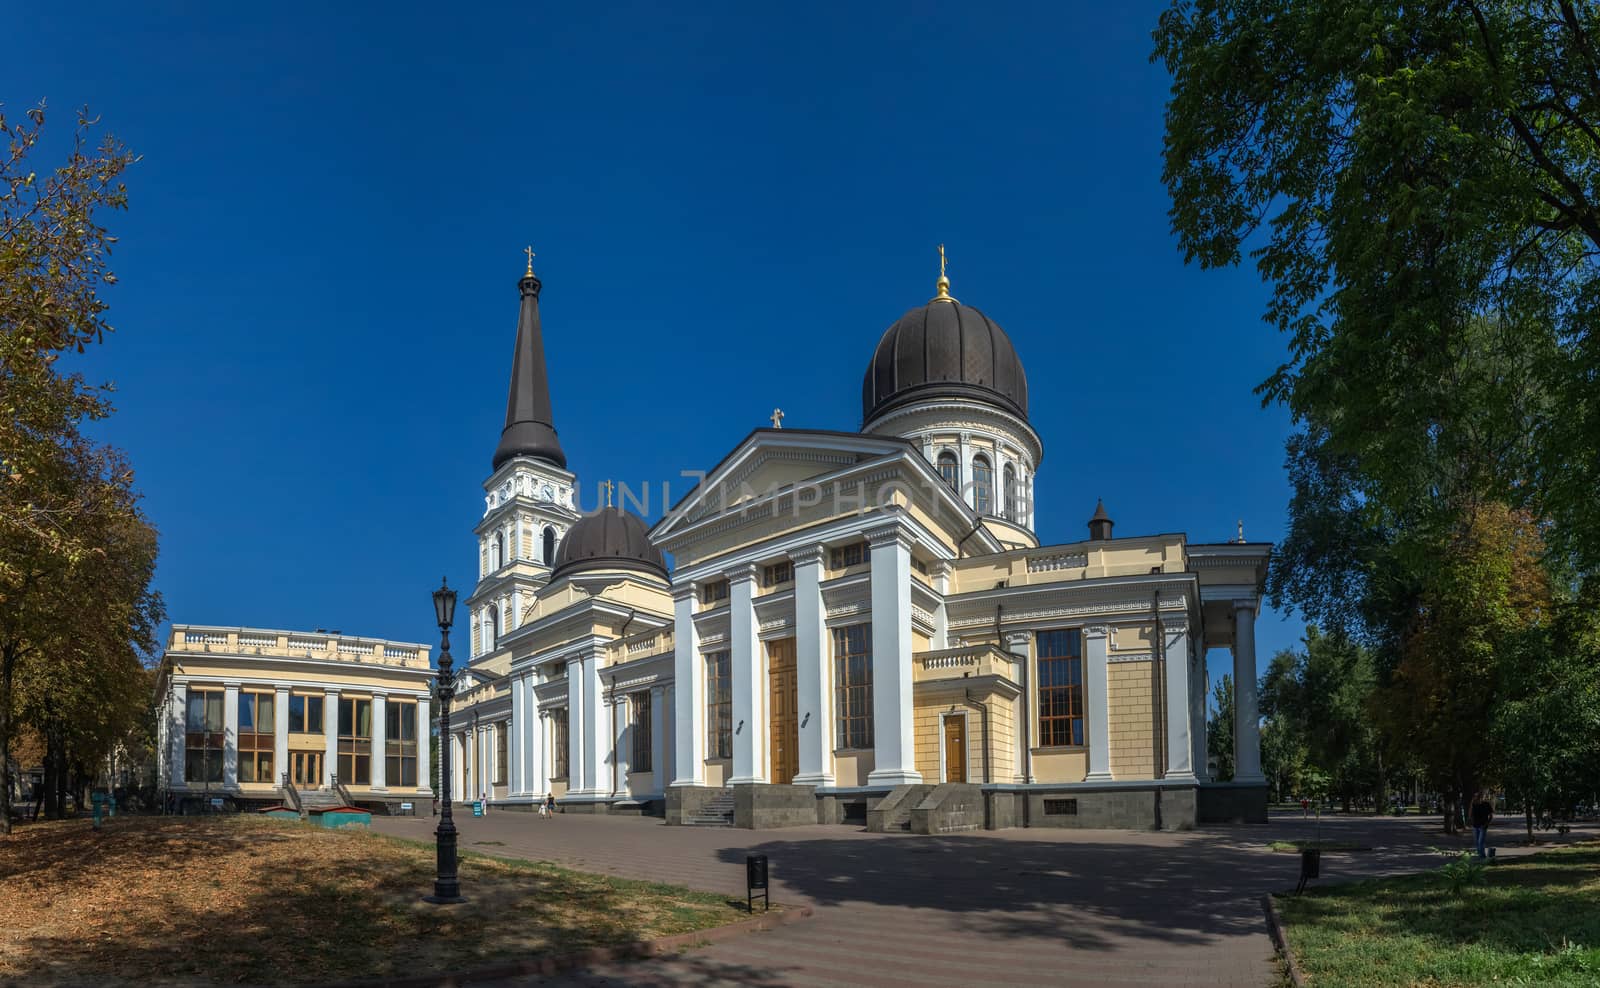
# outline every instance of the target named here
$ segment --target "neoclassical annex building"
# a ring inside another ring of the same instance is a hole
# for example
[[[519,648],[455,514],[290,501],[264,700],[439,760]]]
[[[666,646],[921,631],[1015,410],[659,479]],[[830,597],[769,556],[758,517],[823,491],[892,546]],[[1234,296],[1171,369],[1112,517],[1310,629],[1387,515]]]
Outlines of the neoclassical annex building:
[[[1254,625],[1269,544],[1193,544],[1182,534],[1116,535],[1103,505],[1096,506],[1084,541],[1042,547],[1034,533],[1044,442],[1029,423],[1027,375],[1009,337],[985,314],[952,298],[942,270],[935,296],[884,331],[865,368],[860,432],[770,428],[755,429],[652,529],[619,506],[581,515],[552,414],[543,350],[538,280],[530,265],[523,279],[507,414],[477,529],[480,580],[467,602],[471,654],[452,714],[453,797],[526,807],[552,793],[567,812],[664,811],[669,823],[731,822],[748,828],[862,819],[869,827],[927,832],[1021,825],[1183,827],[1208,819],[1265,819],[1256,711]],[[1213,649],[1231,649],[1237,696],[1234,781],[1210,783],[1205,760],[1207,658]]]

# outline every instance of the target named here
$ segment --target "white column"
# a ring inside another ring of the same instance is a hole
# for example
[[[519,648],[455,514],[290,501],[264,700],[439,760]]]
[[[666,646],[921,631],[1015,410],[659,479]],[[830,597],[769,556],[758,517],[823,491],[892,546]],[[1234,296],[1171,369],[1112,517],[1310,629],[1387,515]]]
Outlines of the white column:
[[[1208,761],[1209,743],[1208,693],[1210,686],[1206,668],[1204,648],[1197,639],[1191,642],[1194,654],[1191,664],[1191,682],[1198,685],[1191,693],[1191,722],[1193,726],[1193,765],[1197,780],[1206,781],[1210,778]]]
[[[466,734],[453,730],[447,740],[451,747],[451,756],[452,772],[451,787],[453,791],[450,798],[456,802],[466,801],[468,778],[468,749],[464,742]]]
[[[419,795],[432,795],[432,769],[430,755],[432,732],[430,705],[430,696],[417,697],[416,708],[417,768],[417,791]]]
[[[186,764],[185,766],[188,687],[186,683],[176,683],[171,690],[171,703],[169,713],[169,758],[167,779],[169,786],[184,786],[186,777]]]
[[[734,723],[732,771],[729,784],[765,782],[765,775],[758,739],[765,725],[759,724],[761,667],[758,628],[753,608],[756,567],[747,565],[727,574],[729,580],[730,662],[732,700],[732,716]]]
[[[1164,778],[1196,782],[1192,760],[1190,691],[1193,687],[1190,681],[1190,669],[1187,623],[1181,621],[1164,625],[1165,643],[1167,732],[1167,766]]]
[[[511,698],[512,712],[509,724],[508,749],[509,767],[508,792],[511,796],[524,794],[522,735],[525,723],[524,692],[524,677],[518,676],[511,679]]]
[[[386,713],[387,698],[385,693],[375,690],[372,699],[371,755],[370,759],[369,784],[371,789],[382,791],[387,790],[386,769],[387,734]]]
[[[933,616],[934,627],[930,642],[931,648],[937,650],[949,648],[948,619],[945,597],[950,593],[949,585],[952,566],[947,560],[936,560],[928,566],[933,587],[939,597]]]
[[[543,797],[550,792],[550,762],[553,751],[553,742],[550,736],[550,712],[542,709],[539,713],[539,728],[536,741],[538,756],[535,761],[536,769],[536,778],[535,795]]]
[[[873,700],[875,767],[867,776],[870,785],[920,784],[923,780],[915,768],[912,693],[912,638],[910,590],[911,573],[909,536],[896,525],[868,533],[871,549],[871,585]]]
[[[236,683],[225,684],[223,774],[223,785],[227,788],[236,788],[238,784],[238,747],[238,730],[239,726],[238,705],[240,685]]]
[[[274,785],[281,788],[284,776],[290,769],[287,737],[289,725],[289,688],[284,686],[275,687],[274,704],[274,777],[272,781]]]
[[[322,784],[325,788],[331,785],[333,776],[337,770],[337,745],[340,690],[334,689],[325,689],[323,716],[325,749],[322,779]]]
[[[1102,625],[1085,627],[1083,637],[1085,676],[1086,721],[1088,748],[1088,771],[1085,781],[1110,781],[1112,776],[1109,760],[1109,705],[1108,662],[1109,628]]]
[[[617,695],[612,705],[613,729],[613,773],[615,778],[612,782],[614,795],[625,796],[629,795],[628,775],[631,767],[632,728],[629,715],[629,702],[626,695]]]
[[[798,734],[798,771],[793,780],[795,784],[819,786],[835,785],[832,761],[832,745],[834,734],[831,682],[832,660],[820,583],[825,547],[813,546],[793,553],[797,680],[797,715],[800,719]]]
[[[569,757],[571,762],[568,796],[599,796],[609,792],[609,782],[603,790],[599,764],[606,744],[604,736],[605,722],[597,656],[593,652],[568,662],[569,714]]]
[[[1032,762],[1029,753],[1032,747],[1033,724],[1037,722],[1037,696],[1036,669],[1031,660],[1032,634],[1025,632],[1015,632],[1005,635],[1005,648],[1013,657],[1015,669],[1025,687],[1024,705],[1020,706],[1017,724],[1015,767],[1015,778],[1020,783],[1031,783],[1036,780],[1031,771]]]
[[[705,681],[697,631],[693,620],[695,593],[693,585],[674,586],[675,638],[674,672],[675,710],[675,733],[673,786],[705,786],[703,719],[705,715]]]
[[[665,761],[667,756],[665,748],[665,723],[667,712],[664,686],[653,686],[650,692],[651,738],[650,744],[652,777],[651,782],[651,794],[663,793]]]
[[[1261,771],[1257,689],[1257,674],[1254,627],[1257,605],[1255,600],[1235,600],[1234,690],[1235,702],[1234,741],[1234,781],[1264,785],[1265,780]]]

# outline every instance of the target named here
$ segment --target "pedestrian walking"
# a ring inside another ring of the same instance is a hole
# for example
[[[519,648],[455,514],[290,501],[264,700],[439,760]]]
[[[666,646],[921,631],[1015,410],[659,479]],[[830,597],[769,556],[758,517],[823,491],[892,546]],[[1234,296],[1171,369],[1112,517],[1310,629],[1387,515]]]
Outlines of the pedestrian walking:
[[[543,807],[545,816],[552,821],[556,811],[556,804],[553,793],[548,793]]]
[[[1475,793],[1470,812],[1477,856],[1481,859],[1487,858],[1486,844],[1488,828],[1493,818],[1493,807],[1486,793],[1480,791]]]

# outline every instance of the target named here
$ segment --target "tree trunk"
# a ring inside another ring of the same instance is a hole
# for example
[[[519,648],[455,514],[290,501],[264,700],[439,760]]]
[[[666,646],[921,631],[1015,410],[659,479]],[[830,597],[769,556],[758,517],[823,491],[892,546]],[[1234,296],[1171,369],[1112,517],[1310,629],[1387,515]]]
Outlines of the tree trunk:
[[[1456,817],[1456,801],[1457,797],[1452,791],[1442,794],[1444,821],[1444,830],[1447,835],[1454,835],[1458,832],[1455,825]]]
[[[1524,801],[1525,813],[1525,822],[1528,842],[1531,847],[1534,843],[1534,815],[1531,797],[1527,797]]]
[[[9,835],[12,831],[12,793],[15,783],[11,774],[11,743],[12,723],[11,712],[13,679],[16,660],[16,650],[14,645],[8,644],[0,650],[0,834]]]

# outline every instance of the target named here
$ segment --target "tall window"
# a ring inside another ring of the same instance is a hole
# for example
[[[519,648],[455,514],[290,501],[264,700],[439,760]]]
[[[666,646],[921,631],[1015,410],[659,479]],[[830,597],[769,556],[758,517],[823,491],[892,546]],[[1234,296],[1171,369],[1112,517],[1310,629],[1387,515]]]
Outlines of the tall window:
[[[494,537],[492,560],[492,571],[497,571],[502,568],[505,562],[505,542],[503,533],[497,532]]]
[[[553,709],[550,721],[552,734],[553,762],[552,769],[554,779],[569,779],[569,713],[567,707]]]
[[[324,695],[308,695],[296,693],[289,696],[289,733],[324,734],[323,712]]]
[[[556,547],[556,534],[553,527],[545,527],[542,535],[543,549],[543,561],[548,566],[553,566]]]
[[[709,606],[727,599],[729,594],[729,580],[723,579],[706,583],[701,587],[702,604]]]
[[[1017,498],[1015,469],[1008,463],[1003,470],[1003,478],[1004,516],[1014,522],[1020,521]]]
[[[830,549],[830,569],[841,569],[870,562],[870,553],[866,542],[856,542],[851,544]]]
[[[268,692],[242,692],[239,697],[237,748],[237,778],[240,783],[274,783],[274,766],[275,694]]]
[[[1084,744],[1081,632],[1077,629],[1039,631],[1036,639],[1038,658],[1039,695],[1038,714],[1039,742],[1042,747],[1063,746],[1080,746]]]
[[[731,758],[732,740],[731,661],[730,652],[725,650],[706,655],[707,758]]]
[[[390,699],[385,706],[385,737],[386,783],[390,786],[416,787],[417,783],[417,730],[416,703],[412,701]]]
[[[644,772],[653,770],[652,755],[652,697],[650,691],[646,690],[629,695],[630,703],[632,739],[632,756],[629,771]]]
[[[792,582],[793,578],[793,565],[791,561],[785,560],[780,562],[764,566],[762,584],[764,588],[769,588]]]
[[[494,785],[507,785],[508,773],[508,739],[507,722],[502,721],[493,724],[495,751],[494,774]]]
[[[937,458],[937,468],[942,479],[954,489],[960,490],[960,466],[956,455],[949,451],[942,451]]]
[[[836,672],[838,747],[842,749],[871,749],[874,744],[871,638],[871,627],[870,623],[833,629],[833,643]]]
[[[371,785],[371,700],[367,698],[340,697],[338,705],[337,775],[341,783],[348,785]]]
[[[223,778],[224,719],[224,693],[220,690],[198,690],[191,687],[187,698],[186,715],[185,781],[191,783],[220,783]]]
[[[981,454],[974,457],[972,465],[973,481],[973,507],[979,515],[988,515],[993,513],[993,471],[989,460]]]

